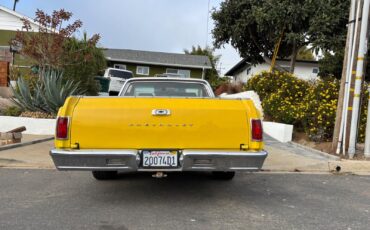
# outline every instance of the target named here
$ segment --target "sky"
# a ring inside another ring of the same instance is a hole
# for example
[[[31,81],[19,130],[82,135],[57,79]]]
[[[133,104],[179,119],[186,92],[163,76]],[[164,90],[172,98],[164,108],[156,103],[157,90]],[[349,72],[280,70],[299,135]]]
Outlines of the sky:
[[[73,13],[73,20],[79,19],[83,22],[83,26],[80,31],[80,36],[85,30],[90,36],[98,32],[101,36],[100,45],[106,48],[117,48],[167,52],[182,53],[184,49],[189,49],[194,45],[201,45],[203,48],[206,44],[212,45],[212,36],[211,32],[214,24],[208,12],[208,0],[98,0],[27,0],[20,0],[17,5],[16,11],[29,17],[33,18],[35,14],[36,9],[41,9],[48,13],[62,8]],[[216,50],[216,54],[221,55],[220,63],[218,68],[223,74],[241,59],[235,49],[229,45],[225,45],[222,49]],[[0,5],[13,9],[13,0],[1,0]],[[218,8],[221,0],[210,0],[210,4],[209,9]],[[208,32],[207,29],[207,18],[209,15]]]

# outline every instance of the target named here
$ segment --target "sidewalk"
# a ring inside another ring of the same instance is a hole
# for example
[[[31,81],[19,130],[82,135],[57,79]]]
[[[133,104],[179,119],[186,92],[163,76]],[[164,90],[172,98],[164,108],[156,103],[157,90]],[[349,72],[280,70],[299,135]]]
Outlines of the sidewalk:
[[[53,141],[49,141],[45,142],[39,143],[2,151],[0,151],[0,167],[15,168],[36,168],[49,169],[54,168],[53,163],[49,155],[49,151],[54,145]]]
[[[268,151],[269,155],[265,162],[263,169],[264,171],[279,172],[313,172],[322,173],[326,172],[341,173],[351,173],[365,175],[370,175],[370,161],[344,160],[335,160],[335,157],[329,155],[325,157],[313,151],[298,147],[289,143],[281,143],[271,138],[267,137],[265,139],[265,149]]]
[[[365,175],[370,175],[370,161],[333,160],[324,156],[322,156],[314,152],[311,152],[305,149],[301,149],[288,143],[280,143],[266,136],[265,144],[266,142],[265,149],[270,153],[267,158],[263,167],[263,171],[270,172],[296,172],[319,173],[323,173],[336,172],[336,167],[340,167],[339,173],[351,173]],[[15,168],[20,168],[53,169],[55,168],[49,155],[49,151],[54,145],[53,141],[48,141],[46,142],[0,151],[0,167]]]
[[[3,151],[10,149],[16,148],[20,147],[34,144],[43,142],[48,141],[53,139],[53,136],[51,135],[36,135],[24,134],[23,133],[22,138],[20,143],[16,143],[4,145],[0,145],[0,152]]]

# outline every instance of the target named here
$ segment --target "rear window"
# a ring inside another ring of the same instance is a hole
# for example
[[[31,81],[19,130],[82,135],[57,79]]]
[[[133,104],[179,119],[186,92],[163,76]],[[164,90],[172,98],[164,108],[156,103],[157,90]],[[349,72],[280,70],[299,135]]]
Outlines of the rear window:
[[[120,96],[135,96],[164,97],[211,97],[208,93],[204,84],[200,83],[192,82],[160,81],[155,82],[153,81],[139,81],[135,82],[129,82],[126,86],[124,90],[124,94]]]
[[[131,72],[123,71],[115,70],[111,69],[110,71],[109,69],[109,77],[114,77],[118,78],[127,79],[134,77],[133,76]]]

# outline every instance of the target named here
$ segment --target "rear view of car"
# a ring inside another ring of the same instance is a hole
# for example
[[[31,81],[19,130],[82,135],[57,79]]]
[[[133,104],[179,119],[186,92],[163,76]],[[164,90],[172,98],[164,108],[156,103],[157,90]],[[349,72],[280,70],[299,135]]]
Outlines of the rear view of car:
[[[210,171],[216,178],[232,180],[236,171],[258,171],[262,166],[267,154],[263,147],[263,135],[262,124],[259,111],[255,107],[253,101],[248,99],[229,99],[215,98],[209,83],[199,79],[146,77],[127,79],[118,97],[69,97],[58,113],[56,133],[55,148],[51,150],[51,155],[56,166],[60,170],[85,170],[92,171],[93,176],[99,180],[114,179],[118,172],[153,172],[154,177],[163,177],[166,173],[182,171]]]
[[[133,77],[133,73],[131,71],[119,69],[112,68],[108,68],[105,72],[104,77],[109,78],[110,80],[108,92],[110,96],[117,96],[123,85],[126,80]]]

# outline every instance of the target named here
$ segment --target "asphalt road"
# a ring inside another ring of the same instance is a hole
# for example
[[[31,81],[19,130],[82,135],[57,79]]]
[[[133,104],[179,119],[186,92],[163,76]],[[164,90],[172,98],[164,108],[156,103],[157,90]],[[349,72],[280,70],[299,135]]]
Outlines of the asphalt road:
[[[36,170],[0,169],[0,229],[99,229],[108,230],[143,229],[288,229],[370,229],[370,177],[345,175],[269,174],[237,174],[233,181],[219,181],[211,179],[208,174],[172,174],[166,179],[153,179],[150,174],[123,175],[116,181],[95,181],[88,172],[58,172],[54,170]]]

